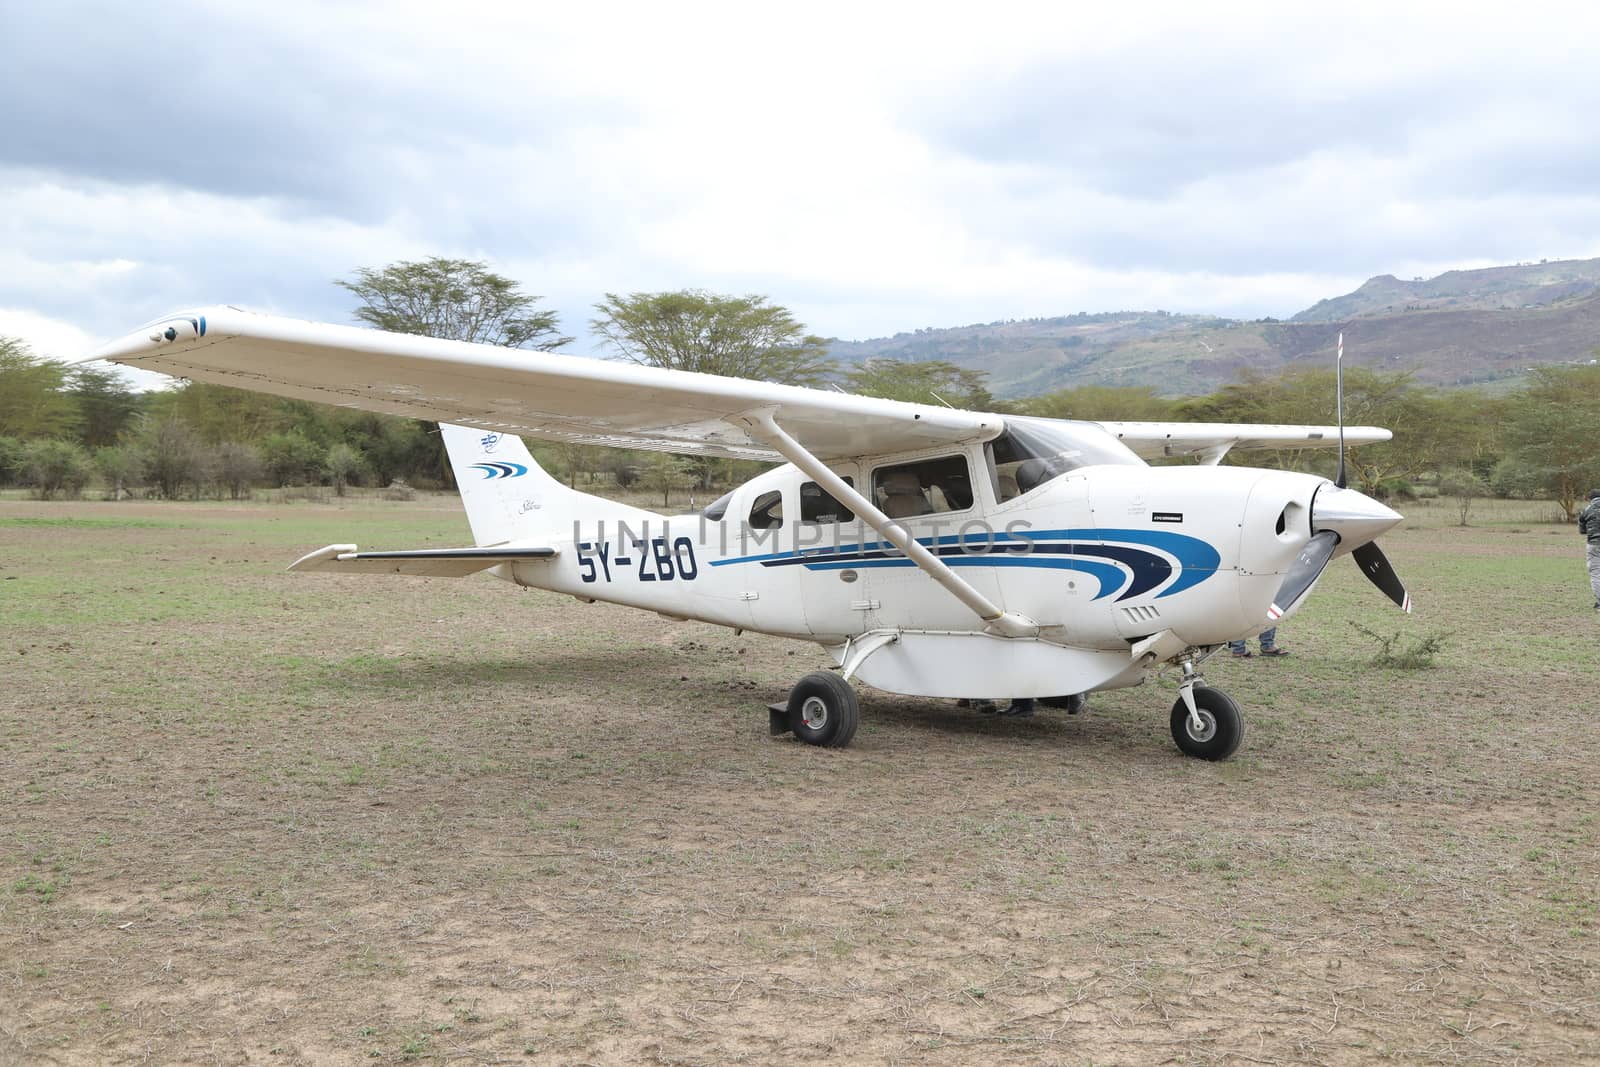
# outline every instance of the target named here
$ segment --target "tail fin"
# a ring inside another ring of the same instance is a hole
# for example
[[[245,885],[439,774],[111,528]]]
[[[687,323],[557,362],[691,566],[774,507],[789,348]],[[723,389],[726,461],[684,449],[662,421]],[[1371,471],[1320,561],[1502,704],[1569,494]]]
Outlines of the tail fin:
[[[521,439],[514,435],[443,423],[439,424],[476,544],[486,546],[557,532],[561,519],[552,512],[565,510],[566,498],[577,495],[538,466]]]
[[[439,424],[476,544],[482,546],[572,538],[575,523],[606,519],[633,519],[648,513],[570,489],[538,466],[519,436],[443,423]]]

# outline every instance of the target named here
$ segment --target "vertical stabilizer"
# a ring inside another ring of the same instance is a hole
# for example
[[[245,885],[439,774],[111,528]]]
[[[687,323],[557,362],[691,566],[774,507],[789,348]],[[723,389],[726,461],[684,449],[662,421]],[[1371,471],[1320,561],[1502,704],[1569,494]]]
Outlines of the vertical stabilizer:
[[[574,491],[547,473],[536,463],[520,436],[441,422],[440,427],[476,545],[485,547],[514,543],[545,543],[573,538],[574,523],[588,523],[602,519],[630,519],[648,514],[637,509]]]

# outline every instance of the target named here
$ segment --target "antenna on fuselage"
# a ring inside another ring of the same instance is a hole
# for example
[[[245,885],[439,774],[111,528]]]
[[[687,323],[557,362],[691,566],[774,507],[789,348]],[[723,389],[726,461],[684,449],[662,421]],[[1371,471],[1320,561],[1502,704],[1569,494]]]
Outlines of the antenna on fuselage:
[[[1344,422],[1342,362],[1343,356],[1343,336],[1342,331],[1338,335],[1336,361],[1336,403],[1339,439],[1339,458],[1337,475],[1335,483],[1337,488],[1342,489],[1346,488],[1347,484]]]

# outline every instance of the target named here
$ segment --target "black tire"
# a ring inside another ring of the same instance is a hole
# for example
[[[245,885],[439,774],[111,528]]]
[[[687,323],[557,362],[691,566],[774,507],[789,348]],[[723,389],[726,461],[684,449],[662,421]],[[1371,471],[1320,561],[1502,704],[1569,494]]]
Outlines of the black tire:
[[[795,736],[806,743],[822,747],[844,747],[850,743],[859,725],[860,714],[859,703],[851,686],[839,675],[829,672],[815,672],[804,677],[792,688],[788,702],[788,722]]]
[[[1193,691],[1197,709],[1210,728],[1201,737],[1191,735],[1187,708],[1181,697],[1174,703],[1171,713],[1171,732],[1177,747],[1187,755],[1209,761],[1220,761],[1228,758],[1237,750],[1244,737],[1244,721],[1238,704],[1222,690],[1197,685]]]
[[[1039,703],[1052,708],[1064,710],[1070,715],[1080,714],[1086,709],[1087,697],[1086,692],[1077,694],[1039,698]]]

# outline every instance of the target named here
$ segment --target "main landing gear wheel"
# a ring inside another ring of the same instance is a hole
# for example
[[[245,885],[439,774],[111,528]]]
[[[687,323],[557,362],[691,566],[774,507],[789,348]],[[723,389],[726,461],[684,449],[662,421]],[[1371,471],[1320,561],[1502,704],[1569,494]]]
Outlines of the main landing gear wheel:
[[[1199,730],[1191,720],[1186,704],[1180,696],[1171,709],[1171,733],[1177,745],[1186,755],[1210,761],[1225,760],[1236,751],[1244,737],[1244,723],[1239,706],[1230,696],[1218,689],[1197,685],[1193,689],[1194,702],[1201,722]]]
[[[787,703],[788,725],[797,738],[809,744],[824,747],[843,747],[849,744],[857,729],[860,717],[859,703],[851,686],[839,675],[829,672],[816,672],[803,677],[792,689]]]

